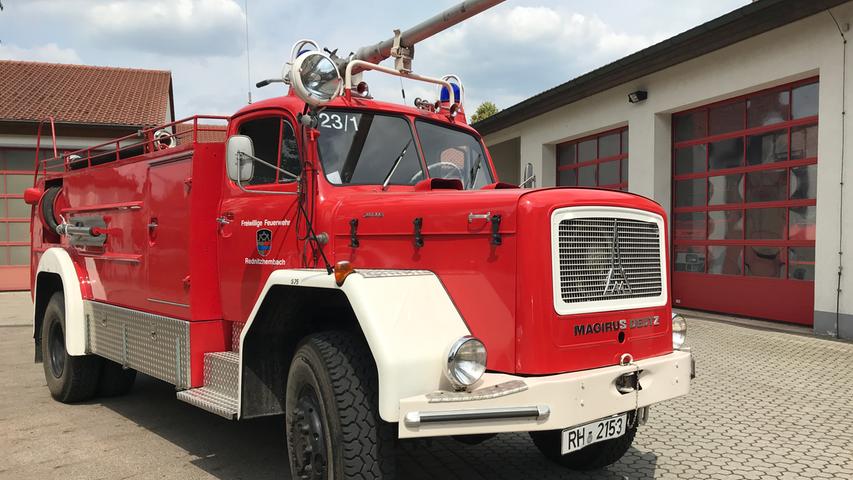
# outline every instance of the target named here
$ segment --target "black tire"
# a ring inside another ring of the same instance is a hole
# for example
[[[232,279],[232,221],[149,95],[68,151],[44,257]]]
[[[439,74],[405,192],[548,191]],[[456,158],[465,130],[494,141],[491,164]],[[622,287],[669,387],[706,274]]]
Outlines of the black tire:
[[[363,340],[346,332],[326,332],[307,337],[300,344],[291,364],[286,390],[285,409],[286,437],[293,479],[394,479],[396,467],[394,454],[396,431],[393,425],[382,421],[378,412],[378,385],[376,368],[369,349]]]
[[[581,471],[596,470],[606,467],[620,460],[631,446],[636,433],[637,427],[635,426],[630,428],[620,437],[598,443],[593,444],[582,449],[565,455],[561,455],[561,430],[553,430],[534,432],[530,432],[530,436],[537,447],[546,458],[568,469]]]
[[[56,198],[61,191],[61,187],[55,186],[47,189],[43,196],[40,206],[42,217],[52,233],[56,233],[56,228],[58,224],[57,216],[55,210],[55,202]]]
[[[111,397],[124,395],[130,392],[134,384],[137,374],[136,370],[124,368],[119,364],[110,360],[104,359],[97,390],[97,395],[103,397]]]
[[[67,352],[65,346],[65,314],[63,292],[58,292],[53,294],[46,308],[42,323],[41,344],[43,359],[43,366],[47,385],[53,398],[64,403],[78,402],[92,398],[96,392],[101,366],[101,358],[94,356],[70,356]]]

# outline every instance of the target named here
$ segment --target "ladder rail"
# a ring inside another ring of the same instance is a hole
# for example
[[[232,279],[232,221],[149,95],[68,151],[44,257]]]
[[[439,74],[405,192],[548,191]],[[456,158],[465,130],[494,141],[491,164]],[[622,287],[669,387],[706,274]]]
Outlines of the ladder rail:
[[[199,143],[204,133],[221,134],[223,142],[231,116],[213,115],[196,115],[157,126],[143,128],[134,133],[110,140],[106,142],[72,151],[59,154],[56,145],[54,129],[54,157],[39,160],[37,146],[36,173],[40,170],[45,176],[51,173],[60,174],[73,170],[86,169],[98,164],[128,159],[159,151],[176,146],[179,141],[186,139],[192,144]],[[142,151],[122,159],[122,153],[127,153],[131,149]],[[53,129],[54,122],[51,116],[50,121]],[[181,126],[189,127],[181,132]]]
[[[52,146],[54,158],[59,156],[57,148],[56,140],[55,121],[53,116],[47,116],[39,122],[37,133],[36,149],[34,162],[35,168],[33,179],[33,186],[36,187],[39,177],[39,171],[41,164],[40,157],[42,130],[46,122],[49,122],[51,130]]]

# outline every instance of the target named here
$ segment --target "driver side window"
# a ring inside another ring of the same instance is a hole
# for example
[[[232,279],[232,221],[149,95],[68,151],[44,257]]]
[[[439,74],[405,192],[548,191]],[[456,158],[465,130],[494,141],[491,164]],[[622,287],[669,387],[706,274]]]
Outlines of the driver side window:
[[[289,121],[279,116],[254,119],[242,123],[239,128],[239,134],[248,136],[252,139],[255,157],[297,176],[301,173],[302,167],[299,154],[296,130]],[[254,175],[248,185],[262,185],[292,182],[293,178],[269,166],[255,161]]]

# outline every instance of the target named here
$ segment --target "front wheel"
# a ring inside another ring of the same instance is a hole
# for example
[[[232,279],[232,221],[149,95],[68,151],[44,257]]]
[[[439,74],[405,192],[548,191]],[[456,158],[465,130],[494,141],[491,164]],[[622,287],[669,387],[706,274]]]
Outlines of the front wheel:
[[[546,458],[568,469],[585,471],[601,469],[620,460],[631,446],[637,430],[636,426],[630,428],[620,437],[590,445],[582,449],[565,455],[561,455],[562,430],[555,430],[530,432],[530,436],[537,447]]]
[[[361,338],[347,332],[326,332],[307,337],[299,346],[291,364],[286,390],[285,409],[286,434],[292,477],[300,479],[389,479],[394,477],[395,461],[393,454],[395,430],[392,425],[382,421],[378,412],[378,386],[376,368],[369,349]]]

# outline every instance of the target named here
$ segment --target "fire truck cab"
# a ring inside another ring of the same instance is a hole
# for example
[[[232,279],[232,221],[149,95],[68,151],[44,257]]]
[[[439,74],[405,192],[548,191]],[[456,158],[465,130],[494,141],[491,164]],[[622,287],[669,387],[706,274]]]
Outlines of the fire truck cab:
[[[291,470],[297,478],[391,478],[395,439],[450,435],[478,439],[497,433],[527,431],[547,458],[573,469],[595,469],[619,460],[654,404],[687,394],[694,369],[683,318],[671,314],[665,211],[653,201],[628,193],[582,188],[521,188],[499,182],[485,144],[465,120],[462,84],[453,76],[435,79],[352,59],[340,74],[339,59],[303,45],[293,54],[289,94],[249,105],[229,117],[194,117],[39,163],[36,185],[26,193],[33,206],[32,255],[35,356],[43,364],[50,393],[61,402],[128,393],[138,371],[174,384],[179,399],[232,420],[284,414]],[[436,102],[418,99],[413,107],[375,101],[355,69],[387,71],[436,84],[441,91]]]

